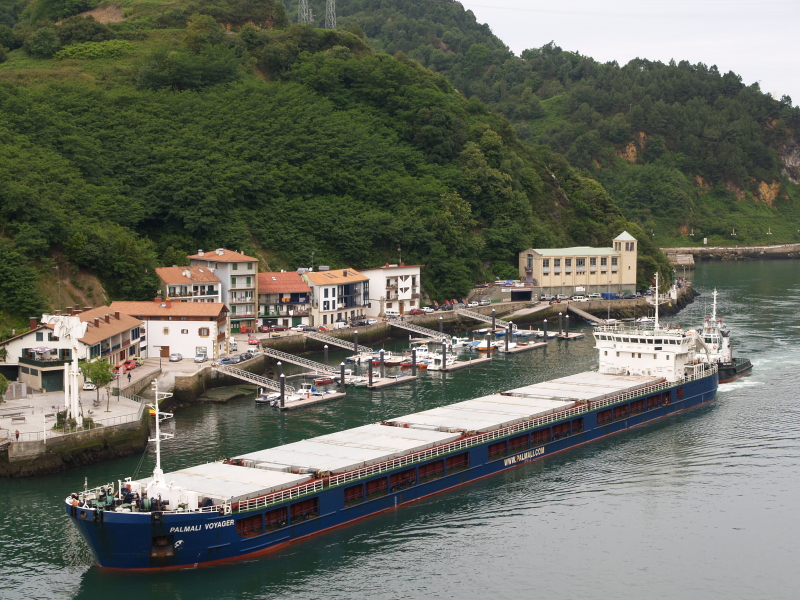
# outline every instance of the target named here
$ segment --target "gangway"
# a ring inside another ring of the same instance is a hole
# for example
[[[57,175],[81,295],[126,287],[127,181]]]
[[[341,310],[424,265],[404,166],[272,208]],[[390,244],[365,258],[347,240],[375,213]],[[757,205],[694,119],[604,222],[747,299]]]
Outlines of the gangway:
[[[305,332],[306,337],[330,344],[345,348],[356,353],[356,351],[354,343],[333,336],[329,336],[318,332]],[[358,343],[358,353],[362,352],[371,354],[375,351],[371,348]]]
[[[488,316],[478,312],[465,309],[457,309],[456,313],[463,316],[488,323],[492,323],[492,316]],[[511,322],[494,317],[495,327],[500,327],[506,329],[511,325]],[[516,329],[516,325],[513,325],[514,329]]]
[[[340,373],[337,369],[326,365],[269,347],[264,347],[262,350],[263,354],[286,362],[306,367],[320,373],[336,375]]]
[[[404,321],[400,321],[396,319],[388,320],[389,325],[418,333],[430,338],[438,340],[443,343],[449,343],[451,340],[451,336],[443,333]]]
[[[212,365],[212,369],[224,374],[233,376],[261,387],[270,389],[274,391],[280,391],[280,383],[264,376],[248,372],[229,365]],[[293,386],[285,385],[285,394],[294,394],[296,390]]]
[[[573,304],[568,304],[567,307],[568,311],[571,311],[581,317],[589,321],[600,324],[605,324],[606,320],[595,316],[583,310],[578,308]]]

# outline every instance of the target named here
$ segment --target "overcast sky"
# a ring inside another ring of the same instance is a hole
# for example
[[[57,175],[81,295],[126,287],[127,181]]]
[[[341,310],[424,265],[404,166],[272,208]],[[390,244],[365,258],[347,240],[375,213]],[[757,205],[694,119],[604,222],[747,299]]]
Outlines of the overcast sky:
[[[747,86],[758,81],[762,91],[778,98],[785,94],[791,95],[794,105],[800,104],[800,49],[797,44],[800,21],[800,0],[562,0],[558,2],[539,0],[463,0],[461,5],[469,9],[518,55],[524,49],[543,46],[552,40],[564,50],[575,51],[603,62],[617,60],[621,65],[636,57],[667,62],[672,59],[717,66],[722,74],[730,70],[740,75]]]

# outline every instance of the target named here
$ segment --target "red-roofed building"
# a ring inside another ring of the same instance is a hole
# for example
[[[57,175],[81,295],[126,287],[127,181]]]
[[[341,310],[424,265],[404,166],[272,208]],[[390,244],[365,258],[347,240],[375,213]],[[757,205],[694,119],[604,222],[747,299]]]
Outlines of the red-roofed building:
[[[156,272],[161,281],[161,292],[164,296],[186,302],[221,302],[221,282],[214,271],[204,266],[174,266],[157,268]]]
[[[222,248],[207,252],[200,249],[196,255],[188,256],[192,267],[204,267],[209,269],[220,279],[221,293],[221,301],[230,307],[231,332],[237,333],[243,330],[254,330],[256,325],[258,293],[257,289],[258,259],[233,251]]]
[[[372,301],[367,309],[366,314],[372,317],[383,316],[387,310],[392,314],[406,314],[409,310],[421,308],[421,290],[420,273],[422,265],[408,265],[401,263],[399,264],[387,264],[379,268],[361,269],[361,274],[369,278]]]
[[[259,324],[268,326],[281,325],[290,326],[310,324],[310,311],[312,290],[297,272],[267,272],[258,274],[258,288]]]

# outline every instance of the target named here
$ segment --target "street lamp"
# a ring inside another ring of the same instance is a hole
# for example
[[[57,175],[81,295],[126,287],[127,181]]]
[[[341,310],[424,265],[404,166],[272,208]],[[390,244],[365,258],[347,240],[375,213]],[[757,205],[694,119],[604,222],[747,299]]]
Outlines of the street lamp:
[[[162,354],[161,349],[162,351],[162,346],[152,346],[156,349],[158,349],[159,353],[159,367],[161,370],[162,366]]]

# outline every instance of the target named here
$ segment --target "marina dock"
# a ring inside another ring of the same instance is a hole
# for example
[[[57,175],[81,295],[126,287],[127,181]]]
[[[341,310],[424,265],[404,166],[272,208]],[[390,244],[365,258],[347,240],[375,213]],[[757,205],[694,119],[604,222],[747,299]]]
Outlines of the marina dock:
[[[585,333],[560,333],[555,335],[556,339],[565,340],[574,340],[581,339],[585,337]]]
[[[342,392],[335,392],[328,394],[324,394],[320,396],[312,394],[309,398],[302,400],[287,403],[282,407],[277,407],[281,410],[292,410],[306,407],[325,402],[342,398],[346,396],[346,393]]]
[[[525,345],[519,345],[506,351],[504,347],[500,346],[499,351],[503,353],[513,354],[518,353],[529,351],[539,348],[545,347],[548,345],[546,341],[539,342],[529,343]]]
[[[459,360],[452,364],[447,366],[444,370],[448,372],[454,371],[466,368],[473,366],[478,366],[492,361],[493,359],[489,357],[482,357],[480,358],[476,358],[464,361],[465,360]]]
[[[378,389],[392,386],[416,380],[419,376],[407,375],[401,375],[399,376],[375,377],[374,376],[372,385],[366,384],[367,389]]]

